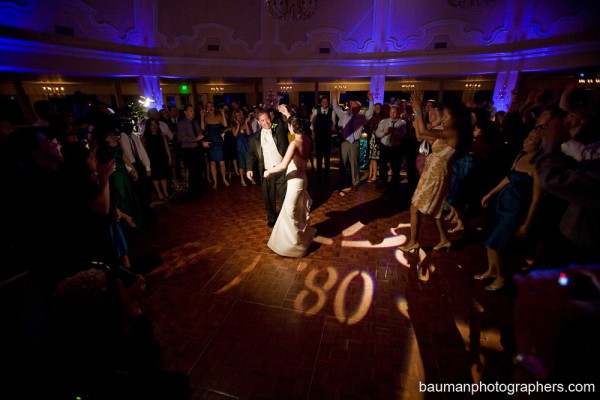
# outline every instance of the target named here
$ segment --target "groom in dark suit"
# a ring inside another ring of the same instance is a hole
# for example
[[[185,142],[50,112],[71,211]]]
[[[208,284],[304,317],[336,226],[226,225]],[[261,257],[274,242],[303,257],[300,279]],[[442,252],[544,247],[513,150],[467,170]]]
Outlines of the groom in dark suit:
[[[258,171],[262,180],[262,188],[263,196],[267,213],[267,224],[270,228],[274,226],[277,218],[277,213],[276,206],[278,197],[281,206],[284,200],[287,186],[286,175],[286,171],[279,172],[271,175],[267,178],[262,178],[265,169],[271,168],[280,163],[287,150],[289,144],[288,137],[288,128],[287,121],[284,121],[280,113],[276,112],[275,118],[272,122],[267,111],[261,111],[257,116],[260,128],[250,139],[247,157],[247,170],[246,174],[249,180],[253,180],[253,168],[255,163],[258,162]],[[286,107],[284,104],[279,107]]]

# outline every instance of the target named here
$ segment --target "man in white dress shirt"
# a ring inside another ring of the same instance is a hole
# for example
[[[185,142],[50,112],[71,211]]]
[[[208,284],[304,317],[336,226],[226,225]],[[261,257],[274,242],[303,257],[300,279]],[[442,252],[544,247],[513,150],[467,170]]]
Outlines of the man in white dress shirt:
[[[151,190],[150,180],[151,172],[151,164],[144,146],[139,135],[133,133],[133,125],[123,122],[119,141],[124,154],[130,160],[134,167],[132,170],[128,165],[126,167],[133,182],[133,187],[141,207],[147,216],[150,211],[150,206],[151,200],[150,196]]]
[[[388,162],[391,164],[392,174],[389,186],[390,190],[395,191],[399,189],[401,167],[403,155],[402,152],[402,144],[407,135],[407,125],[405,121],[399,117],[399,105],[390,105],[390,117],[381,120],[374,135],[381,139],[380,148],[380,156],[379,171],[380,181],[377,187],[382,187],[387,186],[387,168]]]
[[[249,147],[247,158],[247,170],[246,174],[249,180],[253,180],[253,166],[257,161],[258,165],[259,179],[263,176],[265,169],[271,168],[280,163],[287,150],[289,144],[288,137],[288,129],[287,122],[279,117],[271,121],[269,114],[263,110],[257,116],[261,128],[250,138]],[[279,204],[283,204],[287,186],[286,171],[282,171],[271,175],[267,178],[262,179],[262,190],[267,216],[267,226],[274,227],[277,217],[276,205],[279,198]],[[286,107],[284,104],[279,107]]]
[[[360,113],[361,107],[361,103],[355,100],[350,100],[349,104],[351,108],[347,112],[341,109],[338,103],[338,98],[339,92],[335,91],[333,94],[333,99],[332,106],[334,111],[338,118],[338,123],[342,130],[342,140],[340,152],[341,152],[340,167],[340,190],[345,187],[345,172],[346,168],[341,168],[349,163],[352,180],[352,190],[357,191],[360,181],[359,158],[359,140],[366,122],[371,119],[374,114],[373,94],[368,92],[369,104],[368,109],[364,114]]]

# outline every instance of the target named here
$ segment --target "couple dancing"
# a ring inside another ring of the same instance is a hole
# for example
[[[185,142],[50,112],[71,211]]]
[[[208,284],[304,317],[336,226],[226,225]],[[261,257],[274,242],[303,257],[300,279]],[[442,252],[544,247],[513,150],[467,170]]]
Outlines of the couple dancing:
[[[306,190],[307,180],[305,169],[312,146],[310,124],[306,119],[296,115],[291,115],[286,105],[279,105],[278,110],[288,121],[276,117],[272,124],[268,112],[262,112],[257,115],[261,129],[251,138],[247,160],[247,178],[253,179],[252,165],[258,161],[259,170],[263,175],[262,189],[268,218],[268,225],[274,228],[267,244],[275,253],[287,257],[301,257],[305,255],[315,235],[315,229],[310,226],[310,209],[312,200]],[[278,195],[281,206],[280,213],[276,214],[276,199]],[[288,145],[288,130],[295,137]]]

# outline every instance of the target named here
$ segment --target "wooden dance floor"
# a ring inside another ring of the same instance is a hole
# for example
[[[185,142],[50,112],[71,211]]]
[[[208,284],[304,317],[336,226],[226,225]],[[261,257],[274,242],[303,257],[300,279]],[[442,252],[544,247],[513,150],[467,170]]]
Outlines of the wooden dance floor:
[[[318,238],[304,258],[293,259],[277,256],[266,245],[270,235],[259,184],[243,187],[235,175],[230,186],[208,187],[198,201],[179,196],[158,207],[150,225],[131,239],[130,248],[134,262],[149,252],[159,255],[163,263],[147,275],[147,294],[142,306],[154,323],[156,334],[164,349],[163,367],[190,375],[194,399],[408,399],[432,398],[419,390],[420,383],[511,382],[511,360],[500,343],[511,345],[510,325],[514,291],[485,292],[483,283],[472,278],[486,268],[485,248],[476,233],[466,240],[461,233],[448,236],[454,243],[449,253],[432,251],[438,239],[434,221],[423,217],[420,253],[404,254],[397,249],[409,233],[408,197],[404,191],[391,195],[365,182],[358,191],[336,192],[337,171],[333,171],[330,181],[317,182],[314,171],[309,171],[309,192],[314,201],[311,216]]]

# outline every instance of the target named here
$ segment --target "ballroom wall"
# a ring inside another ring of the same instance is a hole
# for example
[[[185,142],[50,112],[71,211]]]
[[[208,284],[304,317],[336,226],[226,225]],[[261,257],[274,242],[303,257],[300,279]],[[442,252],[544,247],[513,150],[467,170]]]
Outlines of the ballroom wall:
[[[503,87],[515,85],[520,73],[542,71],[584,71],[595,74],[600,64],[600,3],[596,0],[418,0],[371,0],[359,1],[321,0],[316,14],[306,21],[278,21],[268,14],[263,0],[231,0],[219,2],[184,0],[0,0],[0,79],[11,84],[16,80],[36,82],[70,81],[84,78],[138,79],[139,90],[147,94],[170,80],[185,80],[208,84],[243,84],[265,94],[268,89],[277,90],[277,83],[308,84],[310,90],[320,90],[341,81],[383,91],[406,80],[417,79],[423,87],[427,81],[439,88],[441,78],[451,85],[453,78],[466,81],[478,79],[497,93]],[[502,82],[495,81],[498,76],[508,77]],[[204,89],[193,87],[196,95]]]

